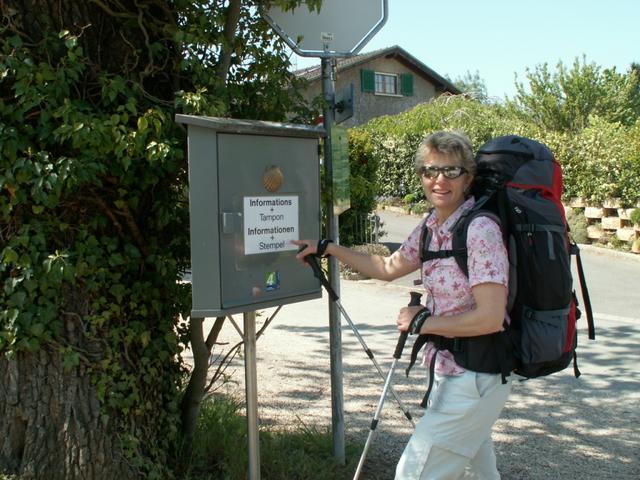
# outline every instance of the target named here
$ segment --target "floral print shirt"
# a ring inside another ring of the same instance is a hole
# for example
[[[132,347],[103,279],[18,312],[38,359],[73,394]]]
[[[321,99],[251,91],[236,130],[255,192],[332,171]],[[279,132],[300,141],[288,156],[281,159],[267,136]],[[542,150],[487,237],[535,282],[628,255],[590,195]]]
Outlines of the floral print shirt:
[[[474,309],[476,305],[471,289],[473,286],[484,283],[496,283],[507,287],[509,266],[507,254],[499,225],[492,219],[485,216],[479,216],[470,223],[467,236],[468,265],[469,277],[467,278],[457,265],[455,258],[436,259],[425,262],[421,267],[422,282],[427,292],[426,306],[433,315],[443,316],[459,314]],[[438,226],[435,211],[422,220],[400,247],[400,253],[408,260],[417,266],[421,264],[419,248],[421,234],[424,223],[433,233],[428,250],[437,251],[452,248],[452,228],[463,213],[474,205],[474,199],[470,198],[463,203],[442,225]],[[435,372],[441,375],[461,375],[465,370],[455,362],[453,354],[444,349],[438,353],[432,344],[428,342],[424,356],[424,364],[429,364],[433,356],[437,354],[435,366]]]

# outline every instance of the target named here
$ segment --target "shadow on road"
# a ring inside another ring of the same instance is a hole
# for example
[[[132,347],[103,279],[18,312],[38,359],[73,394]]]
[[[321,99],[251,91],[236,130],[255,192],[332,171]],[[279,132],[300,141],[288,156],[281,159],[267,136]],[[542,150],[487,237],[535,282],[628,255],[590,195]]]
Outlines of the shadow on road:
[[[494,430],[494,438],[502,478],[513,480],[548,480],[560,478],[629,479],[640,478],[640,411],[637,407],[640,396],[640,374],[636,367],[640,360],[640,325],[609,325],[599,328],[597,342],[587,341],[586,331],[581,331],[578,361],[583,375],[574,379],[572,368],[545,378],[514,382],[511,396]],[[261,420],[276,425],[283,409],[294,411],[298,422],[330,426],[330,405],[328,328],[324,326],[287,325],[272,325],[272,333],[283,342],[298,341],[308,346],[303,357],[282,359],[259,348],[258,364],[264,374],[278,377],[277,387],[258,388]],[[349,328],[343,325],[344,417],[348,441],[364,443],[384,382]],[[390,395],[386,401],[381,420],[362,477],[373,480],[393,478],[393,470],[413,429]],[[425,390],[425,368],[415,368],[408,379],[404,374],[410,345],[408,345],[395,373],[393,386],[409,411],[418,418],[423,414],[418,405]],[[366,340],[385,374],[390,368],[397,332],[392,326],[362,322],[357,328]]]

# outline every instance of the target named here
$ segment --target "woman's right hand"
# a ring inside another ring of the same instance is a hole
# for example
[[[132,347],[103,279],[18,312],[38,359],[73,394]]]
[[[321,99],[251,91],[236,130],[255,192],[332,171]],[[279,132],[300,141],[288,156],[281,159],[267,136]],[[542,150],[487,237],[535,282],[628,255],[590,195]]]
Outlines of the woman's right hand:
[[[290,242],[300,247],[304,247],[299,250],[296,256],[296,258],[304,263],[308,263],[303,259],[309,255],[316,255],[317,251],[318,240],[305,239],[303,240],[293,240]]]
[[[401,308],[399,312],[398,316],[396,320],[398,330],[402,332],[409,330],[412,321],[418,312],[425,307],[421,305],[416,306],[406,306]]]

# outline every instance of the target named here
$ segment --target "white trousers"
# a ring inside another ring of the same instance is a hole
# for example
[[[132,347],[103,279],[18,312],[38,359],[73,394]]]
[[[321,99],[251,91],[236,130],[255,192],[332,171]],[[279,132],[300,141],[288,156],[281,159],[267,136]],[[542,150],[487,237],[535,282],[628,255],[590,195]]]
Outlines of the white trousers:
[[[426,412],[417,425],[397,465],[395,480],[417,480],[500,479],[496,464],[496,460],[491,439],[491,430],[506,402],[511,387],[510,383],[502,385],[500,374],[485,374],[468,371],[459,376],[442,376],[436,375]]]

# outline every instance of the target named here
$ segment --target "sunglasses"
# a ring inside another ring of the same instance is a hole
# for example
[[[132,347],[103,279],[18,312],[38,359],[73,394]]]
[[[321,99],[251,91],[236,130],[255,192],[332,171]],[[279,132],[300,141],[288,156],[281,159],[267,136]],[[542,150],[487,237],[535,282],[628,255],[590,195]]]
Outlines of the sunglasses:
[[[428,166],[423,166],[419,169],[418,174],[426,178],[435,179],[441,173],[448,179],[454,179],[459,177],[468,171],[464,167],[458,166],[446,166],[442,167]]]

